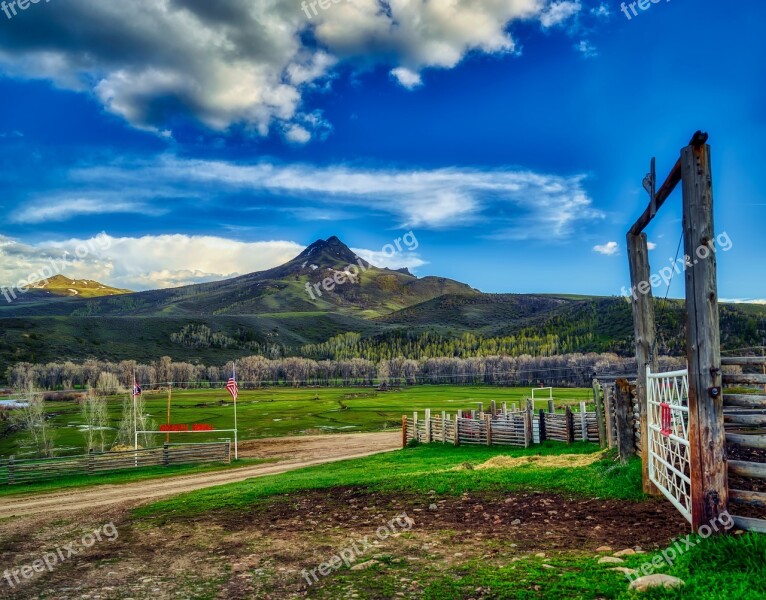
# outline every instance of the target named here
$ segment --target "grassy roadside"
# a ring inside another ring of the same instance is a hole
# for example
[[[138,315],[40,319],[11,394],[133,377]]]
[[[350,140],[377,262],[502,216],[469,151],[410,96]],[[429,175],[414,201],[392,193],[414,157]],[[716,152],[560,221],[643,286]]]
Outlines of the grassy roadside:
[[[149,480],[153,480],[182,475],[192,475],[202,473],[223,471],[277,461],[277,459],[241,459],[230,464],[178,465],[148,467],[101,474],[97,476],[79,475],[62,477],[52,480],[9,486],[0,486],[0,498],[41,493],[54,492],[68,489],[96,487],[102,485],[115,485]]]

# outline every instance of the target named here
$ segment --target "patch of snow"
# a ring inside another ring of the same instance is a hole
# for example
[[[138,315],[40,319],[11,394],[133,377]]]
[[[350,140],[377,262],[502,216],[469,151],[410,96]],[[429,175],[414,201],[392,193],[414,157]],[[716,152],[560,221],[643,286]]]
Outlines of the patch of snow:
[[[301,268],[305,268],[308,263],[308,261],[304,262],[301,266]]]
[[[72,295],[77,295],[80,293],[77,290],[69,288],[68,291],[72,293]]]
[[[310,266],[312,270],[316,270],[320,268],[316,265],[313,264],[311,265]]]

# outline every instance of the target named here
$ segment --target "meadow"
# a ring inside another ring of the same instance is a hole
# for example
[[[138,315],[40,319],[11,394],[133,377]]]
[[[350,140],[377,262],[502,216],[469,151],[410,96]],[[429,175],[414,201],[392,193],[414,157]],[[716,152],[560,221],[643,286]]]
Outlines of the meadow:
[[[491,402],[521,403],[532,395],[529,387],[505,388],[493,386],[415,386],[388,391],[366,388],[265,388],[257,390],[241,390],[237,406],[239,440],[306,434],[369,432],[401,427],[401,415],[427,409],[454,413],[461,409],[475,409],[480,401],[487,409]],[[199,390],[173,390],[171,404],[171,422],[179,424],[211,424],[217,429],[232,429],[234,414],[231,398],[224,388]],[[77,401],[49,401],[47,409],[59,454],[76,454],[84,451],[83,421]],[[0,456],[29,456],[32,452],[26,434],[22,432],[10,432],[0,437]],[[144,391],[147,413],[159,424],[167,422],[167,392]],[[558,406],[592,400],[592,389],[556,388],[554,392],[554,400]],[[124,397],[109,397],[109,429],[106,433],[107,444],[112,443],[120,419]],[[171,441],[211,441],[231,434],[171,434]],[[536,409],[547,407],[547,400],[540,400],[536,402]],[[156,436],[158,444],[165,436]]]

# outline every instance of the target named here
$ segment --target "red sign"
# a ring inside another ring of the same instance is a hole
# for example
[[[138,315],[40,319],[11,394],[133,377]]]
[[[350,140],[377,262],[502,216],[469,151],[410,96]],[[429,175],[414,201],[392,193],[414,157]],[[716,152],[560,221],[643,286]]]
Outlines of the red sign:
[[[190,432],[213,431],[214,429],[213,425],[207,424],[193,424],[190,429],[189,424],[164,424],[160,426],[160,432]]]
[[[660,403],[661,411],[661,433],[666,436],[670,436],[672,432],[672,427],[671,406],[666,403]]]

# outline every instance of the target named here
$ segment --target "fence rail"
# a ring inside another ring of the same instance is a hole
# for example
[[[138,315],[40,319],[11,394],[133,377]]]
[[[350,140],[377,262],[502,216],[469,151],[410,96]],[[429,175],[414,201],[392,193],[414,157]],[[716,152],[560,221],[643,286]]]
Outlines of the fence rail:
[[[48,480],[63,476],[80,475],[95,475],[133,468],[219,462],[229,463],[231,459],[231,441],[202,444],[165,445],[160,447],[117,452],[99,453],[91,452],[86,455],[45,459],[16,459],[12,457],[0,461],[0,485],[13,485]]]

